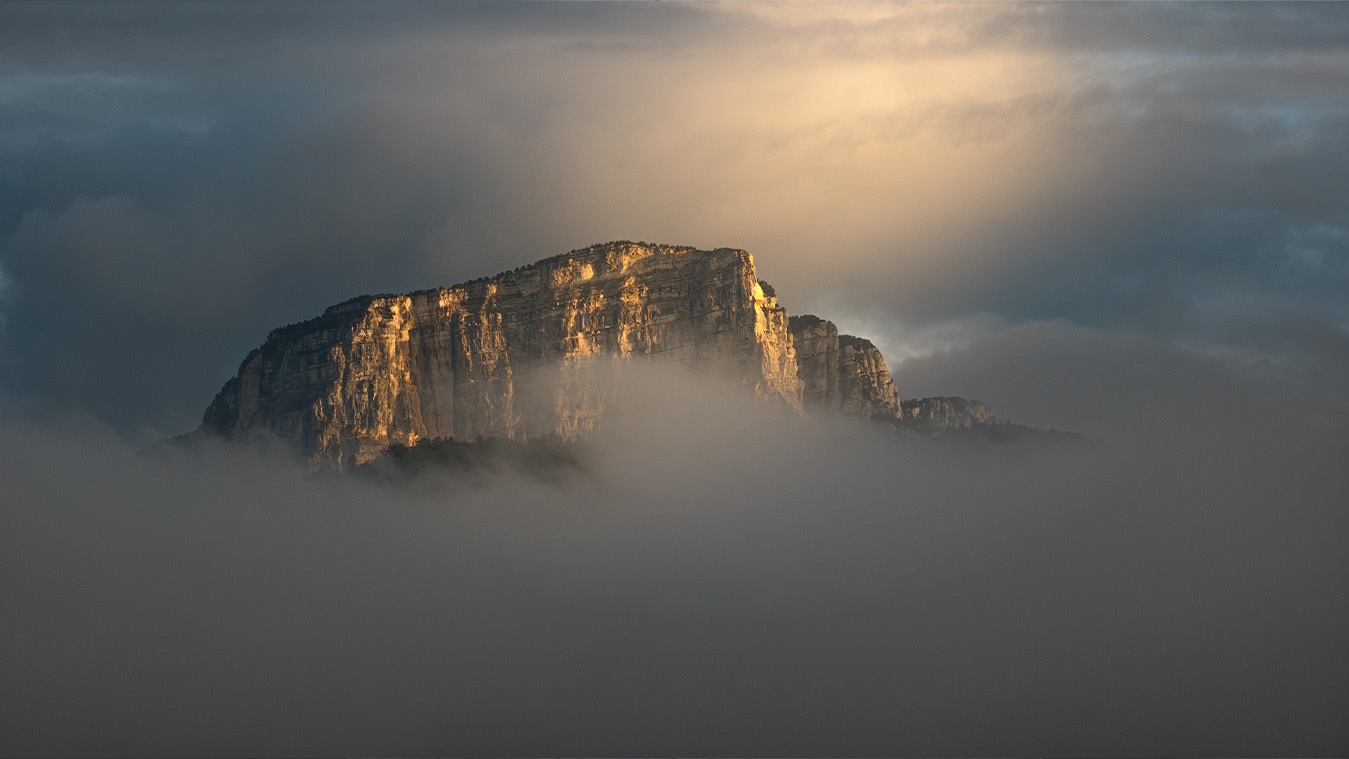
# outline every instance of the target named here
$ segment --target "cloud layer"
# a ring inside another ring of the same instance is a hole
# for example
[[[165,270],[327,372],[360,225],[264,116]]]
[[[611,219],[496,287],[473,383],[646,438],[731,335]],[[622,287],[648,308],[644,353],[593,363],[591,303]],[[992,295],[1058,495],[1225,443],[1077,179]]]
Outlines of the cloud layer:
[[[1343,180],[1349,168],[1345,12],[1339,5],[1133,6],[459,5],[383,9],[359,4],[276,9],[200,4],[170,12],[159,6],[6,6],[0,69],[0,264],[12,285],[5,305],[4,388],[41,403],[84,408],[139,441],[188,428],[239,359],[270,330],[360,292],[408,290],[469,279],[597,241],[623,238],[751,249],[792,312],[817,311],[859,328],[901,355],[925,350],[912,335],[962,337],[943,326],[982,313],[999,326],[1051,319],[1173,343],[1255,353],[1294,365],[1317,349],[1273,334],[1289,323],[1344,335],[1349,239]]]
[[[1,459],[12,499],[3,513],[3,752],[22,755],[678,754],[1336,754],[1347,745],[1341,716],[1349,704],[1346,583],[1343,447],[1304,429],[1249,423],[1242,437],[1202,428],[1203,407],[1182,420],[1191,433],[1077,451],[909,446],[841,421],[808,428],[686,376],[653,376],[640,416],[595,445],[588,474],[559,489],[507,476],[482,487],[376,488],[344,480],[307,479],[241,451],[145,460],[90,429],[6,428]]]
[[[938,754],[1345,755],[1349,686],[1346,524],[1349,388],[1348,8],[1341,4],[584,4],[314,5],[8,4],[0,6],[0,605],[0,755]],[[791,313],[817,312],[881,344],[905,396],[960,394],[989,401],[1004,419],[1081,431],[1107,445],[1080,452],[909,446],[833,419],[806,429],[688,377],[655,377],[641,416],[596,444],[590,474],[557,489],[522,479],[408,490],[302,477],[244,450],[165,460],[133,456],[140,444],[194,427],[208,400],[268,331],[361,292],[403,291],[470,279],[594,242],[625,238],[749,249]]]

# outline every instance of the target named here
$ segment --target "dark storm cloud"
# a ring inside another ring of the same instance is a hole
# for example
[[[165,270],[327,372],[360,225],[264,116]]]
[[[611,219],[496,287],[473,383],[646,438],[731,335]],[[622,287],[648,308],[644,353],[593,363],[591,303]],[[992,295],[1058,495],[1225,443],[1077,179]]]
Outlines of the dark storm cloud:
[[[446,149],[437,158],[456,167],[439,177],[390,158],[341,90],[328,85],[304,61],[305,48],[336,26],[328,15],[282,10],[279,19],[234,8],[207,6],[165,13],[148,6],[60,7],[33,14],[44,23],[25,30],[25,39],[66,39],[69,45],[21,56],[9,47],[3,212],[8,229],[4,263],[17,286],[8,325],[5,367],[9,390],[43,396],[58,405],[79,404],[119,423],[167,430],[189,426],[205,395],[271,327],[311,315],[337,300],[368,290],[410,288],[436,281],[407,249],[433,215],[438,225],[466,211],[426,207],[425,197],[442,203],[488,182],[471,157]],[[311,16],[320,24],[305,27],[298,50],[287,50],[284,30]],[[22,70],[35,59],[51,63],[52,72]],[[144,21],[152,22],[125,37],[115,30]],[[179,32],[202,43],[186,45]]]
[[[7,5],[0,88],[0,221],[4,270],[13,282],[2,361],[6,390],[53,404],[86,408],[144,439],[191,426],[212,392],[271,327],[309,317],[329,304],[363,292],[405,290],[459,281],[524,263],[593,240],[538,228],[550,214],[521,189],[531,184],[529,129],[542,115],[522,77],[596,17],[594,7],[511,9],[461,4],[449,6],[291,5],[272,11],[234,4],[58,6]],[[491,53],[505,29],[532,54],[524,70],[485,71],[512,53]],[[605,11],[613,35],[623,37],[632,9]],[[683,11],[669,11],[662,29],[679,29]],[[496,85],[513,83],[516,91],[494,92]]]
[[[1341,754],[1345,746],[1346,598],[1344,442],[1227,405],[1248,425],[1240,438],[1217,426],[1186,366],[1161,365],[1177,405],[1138,408],[1136,416],[1191,434],[1142,437],[1080,452],[907,446],[839,421],[804,427],[686,375],[652,376],[636,416],[594,446],[590,475],[553,489],[507,476],[484,487],[405,491],[300,476],[244,451],[150,460],[130,455],[111,432],[86,422],[3,428],[0,459],[7,504],[2,513],[1,753],[21,755],[384,755],[648,755]]]
[[[1343,176],[1349,175],[1345,13],[1340,5],[985,5],[329,4],[239,4],[5,4],[0,48],[0,267],[9,280],[1,358],[5,391],[59,407],[83,407],[140,440],[187,428],[238,360],[270,330],[360,292],[409,290],[473,278],[596,241],[625,238],[750,248],[789,308],[877,326],[877,340],[894,345],[975,313],[1001,324],[1060,318],[1102,329],[1247,350],[1240,328],[1271,312],[1344,330],[1349,251]]]

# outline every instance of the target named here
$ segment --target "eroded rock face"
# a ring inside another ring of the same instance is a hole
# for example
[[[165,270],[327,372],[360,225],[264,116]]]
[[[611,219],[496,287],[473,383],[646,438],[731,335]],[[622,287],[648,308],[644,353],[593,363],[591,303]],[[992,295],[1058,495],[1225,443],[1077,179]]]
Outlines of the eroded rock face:
[[[981,402],[953,396],[904,400],[898,417],[906,427],[923,431],[937,431],[949,429],[964,429],[979,425],[997,424],[998,418],[990,407]]]
[[[870,419],[874,417],[893,418],[898,415],[899,407],[898,391],[880,352],[870,341],[850,335],[840,335],[834,323],[812,315],[790,317],[790,327],[796,348],[798,371],[803,383],[803,402],[807,410],[822,409]]]
[[[847,414],[869,419],[877,416],[892,417],[897,416],[900,402],[897,389],[889,374],[882,354],[869,340],[849,335],[839,335],[839,389],[841,410]]]
[[[623,377],[633,361],[671,361],[736,381],[759,398],[796,411],[822,411],[896,422],[908,430],[930,432],[997,421],[985,404],[958,398],[927,398],[901,403],[881,352],[868,340],[839,333],[834,323],[809,315],[789,318],[769,284],[757,279],[752,256],[741,249],[711,250],[620,242],[594,246],[465,284],[402,295],[362,296],[332,307],[316,318],[273,331],[261,347],[250,353],[207,410],[198,433],[239,441],[277,441],[303,455],[312,470],[366,462],[392,444],[412,445],[422,438],[473,439],[478,436],[526,439],[552,433],[567,439],[589,436],[624,403]]]
[[[839,380],[839,336],[836,326],[831,322],[812,315],[790,317],[789,324],[796,352],[798,372],[803,384],[803,404],[808,409],[818,408],[836,410],[840,408]]]
[[[392,443],[410,444],[423,437],[473,438],[479,435],[522,439],[553,432],[567,438],[590,435],[613,403],[622,362],[656,357],[731,375],[765,400],[800,410],[802,391],[786,313],[758,281],[750,253],[732,248],[709,251],[623,242],[593,246],[503,274],[456,286],[401,295],[363,296],[329,308],[321,317],[273,331],[261,348],[251,353],[206,411],[201,431],[236,440],[280,439],[300,450],[313,469],[365,461]]]

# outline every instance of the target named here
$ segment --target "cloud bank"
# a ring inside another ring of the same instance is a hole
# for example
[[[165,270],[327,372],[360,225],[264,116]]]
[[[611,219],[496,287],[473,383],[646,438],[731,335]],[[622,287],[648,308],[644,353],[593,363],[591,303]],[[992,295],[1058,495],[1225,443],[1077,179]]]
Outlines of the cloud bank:
[[[1075,451],[911,445],[838,419],[807,427],[688,376],[655,376],[635,416],[593,447],[588,473],[558,488],[507,475],[482,487],[380,488],[347,479],[309,479],[243,450],[146,460],[76,422],[63,431],[8,426],[0,440],[8,503],[2,513],[2,752],[23,755],[516,755],[1305,754],[1342,754],[1349,681],[1345,495],[1344,440],[1248,415],[1243,436],[1205,425],[1208,409],[1153,420],[1188,431]]]
[[[583,4],[3,4],[0,14],[0,644],[0,755],[1084,754],[1345,755],[1349,686],[1345,462],[1349,460],[1349,200],[1348,7],[1341,4]],[[132,454],[144,443],[194,427],[211,396],[266,333],[360,292],[403,291],[467,280],[591,243],[624,238],[749,249],[791,313],[817,312],[883,347],[904,396],[959,394],[987,401],[1007,420],[1080,431],[1106,444],[1083,452],[910,446],[837,422],[804,429],[687,378],[657,378],[643,418],[596,445],[591,473],[557,489],[508,476],[484,486],[399,489],[304,477],[244,450],[162,461]]]

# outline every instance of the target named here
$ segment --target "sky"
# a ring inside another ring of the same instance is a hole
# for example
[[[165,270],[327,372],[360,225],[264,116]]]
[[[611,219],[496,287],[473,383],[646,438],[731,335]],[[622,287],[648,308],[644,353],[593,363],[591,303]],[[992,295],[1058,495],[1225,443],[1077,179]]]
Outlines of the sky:
[[[0,11],[0,389],[23,408],[89,414],[137,443],[192,429],[212,396],[267,332],[360,293],[407,291],[464,281],[594,243],[620,239],[748,249],[790,313],[817,313],[880,344],[902,381],[902,360],[958,350],[1026,324],[1052,322],[1211,356],[1250,376],[1318,392],[1348,381],[1349,177],[1349,15],[1340,4],[800,4],[598,3],[241,5],[237,4],[12,4]],[[915,376],[902,395],[964,394],[985,388],[920,382]]]
[[[1349,559],[1349,116],[1349,6],[1338,3],[190,3],[13,3],[0,4],[0,563],[5,682],[0,688],[0,754],[235,754],[1346,754]],[[988,402],[1004,420],[1080,432],[1107,445],[1091,459],[1038,450],[914,452],[834,420],[811,432],[739,407],[695,378],[681,378],[651,400],[654,434],[636,426],[597,447],[593,476],[558,490],[515,476],[482,487],[407,494],[314,482],[234,451],[163,463],[134,456],[147,443],[195,428],[212,397],[268,332],[356,295],[451,285],[595,243],[621,239],[748,250],[790,314],[815,313],[881,346],[903,397],[956,394]]]

